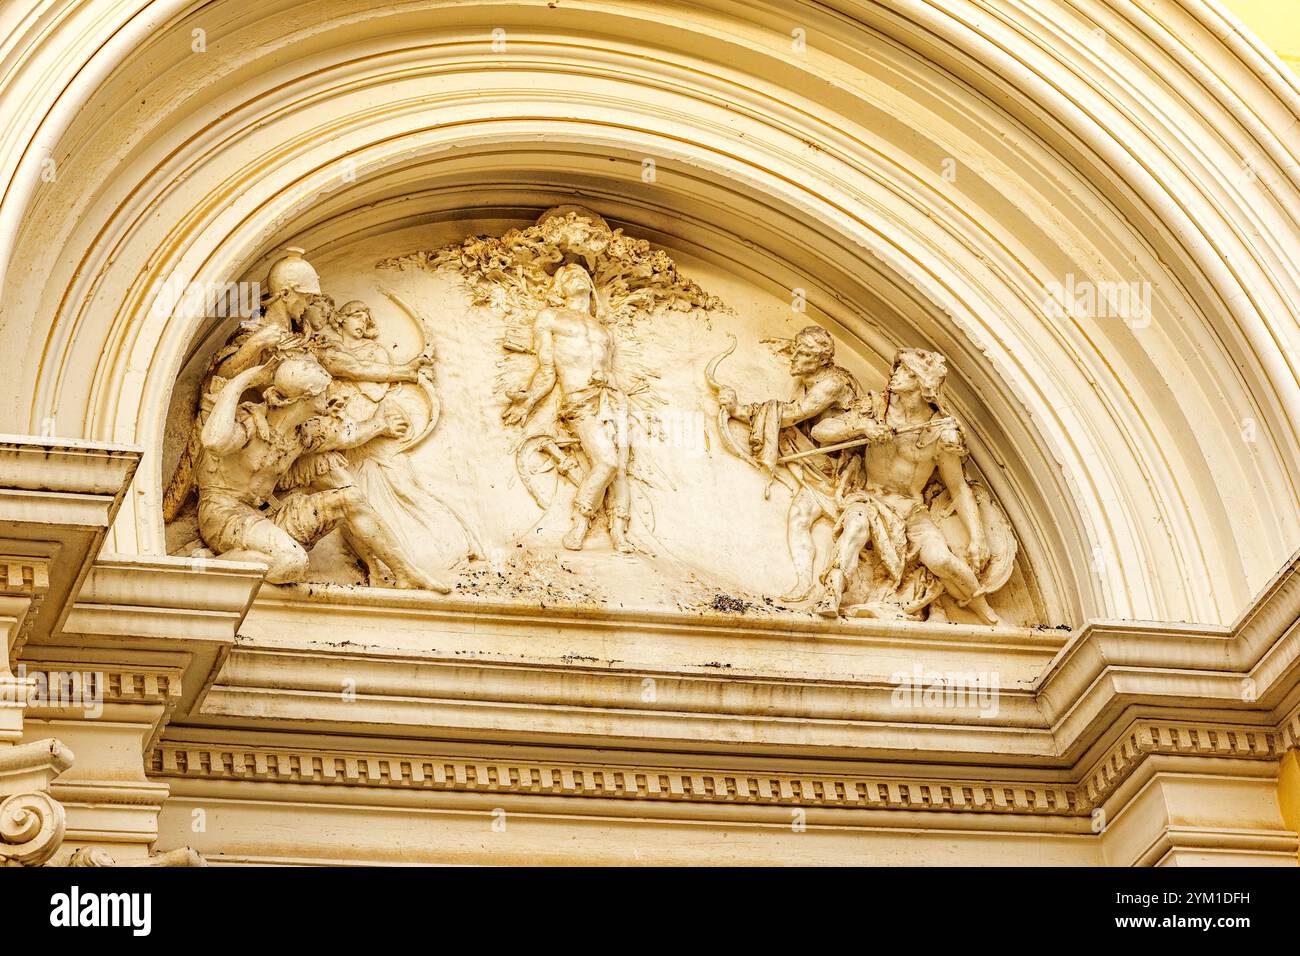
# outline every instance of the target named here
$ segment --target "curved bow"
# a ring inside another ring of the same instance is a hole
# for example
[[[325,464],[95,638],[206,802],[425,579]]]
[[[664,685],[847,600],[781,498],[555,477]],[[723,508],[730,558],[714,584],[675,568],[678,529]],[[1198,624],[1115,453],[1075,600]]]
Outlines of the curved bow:
[[[429,407],[429,415],[427,423],[417,434],[409,436],[400,443],[399,451],[407,451],[414,449],[432,434],[439,420],[441,411],[441,403],[436,392],[432,376],[429,372],[422,370],[417,377],[416,383],[424,394]],[[429,323],[423,315],[412,308],[392,290],[384,289],[382,293],[407,314],[420,331],[424,343],[420,353],[432,358],[433,352]]]
[[[762,466],[749,449],[739,444],[730,426],[732,419],[731,414],[725,405],[719,401],[716,424],[720,437],[727,449],[734,455],[762,471]],[[727,348],[712,359],[706,366],[704,374],[706,382],[714,393],[715,397],[719,397],[724,386],[716,379],[717,370],[721,362],[733,353],[737,346],[737,341],[735,335],[727,334],[731,342]]]
[[[768,476],[768,483],[764,493],[766,498],[774,481],[778,481],[794,495],[804,489],[821,503],[828,513],[835,513],[834,505],[829,497],[809,483],[800,463],[786,459],[778,460],[778,468],[770,471],[762,462],[757,459],[750,449],[738,441],[730,426],[733,419],[727,407],[720,402],[717,417],[717,429],[724,444],[731,453]],[[734,335],[729,334],[730,343],[726,349],[710,360],[705,369],[705,380],[717,397],[725,386],[717,380],[717,370],[722,361],[734,352],[738,342]]]

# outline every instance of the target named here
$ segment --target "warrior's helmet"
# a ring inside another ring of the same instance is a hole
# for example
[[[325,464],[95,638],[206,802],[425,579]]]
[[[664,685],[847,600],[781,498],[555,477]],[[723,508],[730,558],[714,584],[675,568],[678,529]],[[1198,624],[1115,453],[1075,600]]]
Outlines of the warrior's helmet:
[[[289,290],[305,294],[317,294],[321,292],[319,276],[315,269],[303,258],[304,250],[292,247],[286,250],[286,255],[274,263],[270,270],[267,282],[269,291],[272,297],[279,297]]]

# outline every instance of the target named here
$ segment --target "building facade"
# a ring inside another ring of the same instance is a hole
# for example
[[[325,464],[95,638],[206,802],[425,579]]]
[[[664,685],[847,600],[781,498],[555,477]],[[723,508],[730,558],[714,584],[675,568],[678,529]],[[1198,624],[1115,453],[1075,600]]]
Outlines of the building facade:
[[[1285,62],[1217,0],[998,0],[781,2],[46,0],[0,7],[0,432],[0,547],[8,654],[0,669],[0,860],[12,865],[358,864],[756,864],[1296,865],[1300,819],[1300,486],[1300,82]]]

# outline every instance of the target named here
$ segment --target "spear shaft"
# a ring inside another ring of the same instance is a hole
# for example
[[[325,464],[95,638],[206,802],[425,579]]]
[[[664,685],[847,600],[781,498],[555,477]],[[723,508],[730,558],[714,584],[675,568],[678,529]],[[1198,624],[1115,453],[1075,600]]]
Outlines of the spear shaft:
[[[781,464],[836,451],[859,447],[870,444],[873,440],[864,437],[794,453],[778,458],[776,463]],[[905,434],[917,432],[933,426],[955,424],[955,419],[948,417],[942,417],[937,419],[893,429],[893,437]]]

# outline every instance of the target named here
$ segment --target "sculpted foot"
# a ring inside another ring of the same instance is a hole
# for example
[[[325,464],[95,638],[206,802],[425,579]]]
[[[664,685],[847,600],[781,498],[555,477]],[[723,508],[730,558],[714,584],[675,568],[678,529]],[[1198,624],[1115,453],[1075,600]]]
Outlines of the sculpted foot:
[[[634,553],[635,549],[634,545],[628,540],[626,522],[618,521],[611,523],[610,530],[611,538],[616,551],[626,554]]]
[[[806,600],[811,592],[813,587],[813,582],[811,578],[800,577],[790,591],[781,596],[781,600],[792,603],[800,602]]]
[[[445,594],[449,593],[453,590],[451,585],[433,576],[413,568],[409,573],[395,575],[396,588],[425,590]]]
[[[951,619],[942,601],[938,600],[929,605],[926,621],[934,623],[948,623]]]
[[[562,543],[565,548],[572,551],[581,551],[591,522],[587,517],[580,515],[575,515],[570,529],[562,539]]]
[[[814,613],[827,618],[835,618],[839,616],[841,600],[844,588],[844,574],[837,568],[832,568],[825,579],[823,595],[813,608]]]
[[[814,613],[827,618],[836,618],[839,616],[840,604],[839,598],[833,593],[827,592],[816,604],[813,609]]]
[[[967,606],[982,623],[992,626],[1002,625],[1002,620],[989,605],[985,597],[981,595],[971,600]]]

